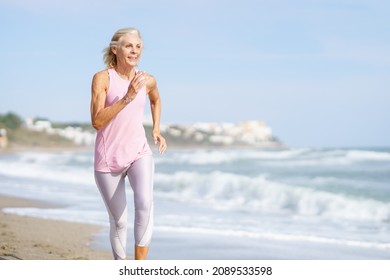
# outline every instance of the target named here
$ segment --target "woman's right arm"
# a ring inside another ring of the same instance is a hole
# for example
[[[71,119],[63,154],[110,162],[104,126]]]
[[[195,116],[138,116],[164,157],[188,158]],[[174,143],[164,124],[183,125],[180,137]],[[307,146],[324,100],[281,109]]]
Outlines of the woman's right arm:
[[[109,75],[107,71],[102,71],[95,74],[92,81],[92,85],[91,112],[91,119],[93,127],[97,130],[99,130],[105,126],[109,122],[127,105],[126,101],[124,99],[120,99],[119,101],[108,107],[105,107],[106,96],[108,88],[109,82]]]

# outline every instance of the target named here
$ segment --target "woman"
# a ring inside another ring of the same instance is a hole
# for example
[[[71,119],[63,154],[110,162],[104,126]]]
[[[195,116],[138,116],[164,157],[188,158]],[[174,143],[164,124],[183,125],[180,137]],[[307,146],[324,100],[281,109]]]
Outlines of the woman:
[[[135,253],[135,260],[146,259],[151,239],[153,222],[153,185],[154,163],[151,150],[147,142],[143,125],[144,108],[147,95],[150,101],[153,123],[153,139],[155,143],[159,143],[159,153],[164,153],[167,147],[165,139],[159,132],[161,105],[159,92],[154,77],[136,69],[143,49],[143,43],[139,30],[132,28],[124,28],[117,31],[113,36],[109,46],[104,51],[104,59],[107,69],[94,74],[92,84],[91,116],[93,126],[97,131],[94,164],[96,182],[106,206],[109,215],[110,225],[110,238],[114,259],[126,259],[127,221],[127,205],[125,191],[125,177],[127,176],[134,193],[135,217],[134,223]]]

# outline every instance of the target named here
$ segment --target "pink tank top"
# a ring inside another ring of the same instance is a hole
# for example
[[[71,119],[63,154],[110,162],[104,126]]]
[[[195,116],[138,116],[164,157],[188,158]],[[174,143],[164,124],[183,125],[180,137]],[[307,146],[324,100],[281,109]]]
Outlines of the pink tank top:
[[[131,102],[121,111],[104,127],[97,132],[95,147],[94,167],[95,171],[104,172],[121,172],[133,162],[144,155],[152,155],[152,152],[148,144],[143,125],[144,114],[144,110],[146,99],[146,87],[142,87],[135,99]],[[130,81],[121,78],[113,68],[108,69],[109,77],[109,86],[106,98],[105,106],[108,107],[124,97],[129,87]]]

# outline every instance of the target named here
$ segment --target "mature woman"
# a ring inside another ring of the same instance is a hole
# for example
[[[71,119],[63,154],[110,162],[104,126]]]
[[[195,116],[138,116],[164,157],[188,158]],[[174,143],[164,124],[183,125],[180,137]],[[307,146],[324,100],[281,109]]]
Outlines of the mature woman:
[[[124,28],[117,31],[113,36],[109,46],[104,53],[104,59],[107,69],[94,74],[92,85],[91,116],[93,126],[97,131],[94,164],[96,182],[105,204],[109,215],[110,225],[110,238],[114,259],[126,259],[127,221],[127,205],[125,191],[125,177],[127,176],[134,194],[135,215],[134,228],[135,250],[135,259],[146,259],[152,234],[153,220],[153,185],[154,163],[151,150],[148,144],[143,125],[144,108],[147,96],[149,97],[153,121],[153,139],[155,143],[159,143],[159,152],[164,153],[167,147],[165,139],[160,135],[160,118],[161,106],[160,97],[155,78],[137,69],[136,67],[140,59],[143,48],[143,43],[139,30],[132,28]]]

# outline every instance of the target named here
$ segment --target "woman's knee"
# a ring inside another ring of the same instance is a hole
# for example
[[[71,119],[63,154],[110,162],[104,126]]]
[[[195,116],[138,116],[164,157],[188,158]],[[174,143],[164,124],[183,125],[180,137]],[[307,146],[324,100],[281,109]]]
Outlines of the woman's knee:
[[[145,199],[143,200],[138,200],[135,204],[135,210],[138,211],[143,212],[147,212],[147,213],[151,212],[151,211],[153,204],[153,200],[151,199]]]
[[[116,220],[112,218],[110,218],[110,222],[111,226],[112,227],[116,228],[118,231],[127,229],[128,223],[127,219],[122,219]]]

